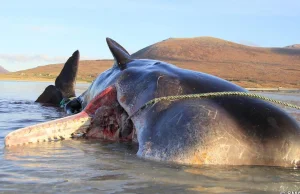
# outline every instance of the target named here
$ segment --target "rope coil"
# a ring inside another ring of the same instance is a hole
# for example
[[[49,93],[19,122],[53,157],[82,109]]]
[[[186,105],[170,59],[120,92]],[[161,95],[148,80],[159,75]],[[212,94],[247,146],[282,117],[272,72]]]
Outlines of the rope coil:
[[[59,105],[60,107],[64,107],[67,103],[76,98],[77,97],[71,97],[69,98],[63,98],[60,103]]]
[[[212,93],[192,94],[184,95],[170,96],[155,98],[149,101],[141,107],[138,110],[128,117],[128,119],[132,118],[133,116],[144,109],[150,105],[156,104],[157,103],[163,100],[171,100],[169,101],[175,100],[186,99],[199,98],[197,99],[211,98],[227,96],[240,96],[253,98],[260,99],[266,101],[272,102],[273,103],[282,105],[288,107],[298,109],[300,110],[300,106],[284,102],[277,100],[272,99],[261,95],[245,92],[212,92]]]

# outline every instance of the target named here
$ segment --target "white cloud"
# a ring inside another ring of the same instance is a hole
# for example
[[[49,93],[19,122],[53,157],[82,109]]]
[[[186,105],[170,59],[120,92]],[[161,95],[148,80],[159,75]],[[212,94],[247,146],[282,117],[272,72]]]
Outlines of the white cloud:
[[[58,33],[59,31],[59,33],[66,32],[67,29],[65,27],[57,25],[29,25],[31,26],[26,26],[26,29],[33,32],[47,32],[51,33],[52,32]]]
[[[14,63],[22,62],[39,61],[51,62],[56,61],[66,60],[66,57],[59,56],[53,57],[46,55],[41,54],[35,55],[29,55],[15,54],[17,55],[9,54],[0,54],[0,60],[1,60]]]
[[[17,71],[32,68],[39,66],[44,65],[59,63],[65,63],[66,61],[70,56],[52,56],[41,54],[32,55],[18,54],[1,54],[0,52],[0,65],[4,67],[6,69],[10,71]],[[96,59],[91,57],[86,56],[80,56],[81,60],[89,60]]]

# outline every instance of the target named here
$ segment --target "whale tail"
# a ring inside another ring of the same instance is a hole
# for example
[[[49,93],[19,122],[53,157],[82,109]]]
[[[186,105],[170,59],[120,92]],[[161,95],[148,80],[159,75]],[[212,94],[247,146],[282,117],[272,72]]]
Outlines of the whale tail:
[[[58,76],[55,81],[55,87],[59,90],[60,90],[64,98],[68,98],[76,96],[75,95],[75,85],[78,67],[79,59],[79,52],[78,50],[73,53],[73,54],[67,61],[64,66],[62,70]]]
[[[75,96],[75,86],[78,67],[80,55],[78,50],[73,53],[73,54],[67,61],[64,65],[64,66],[60,73],[56,79],[55,82],[55,86],[53,85],[49,85],[45,90],[38,98],[36,102],[44,103],[48,103],[57,105],[61,102],[63,98],[70,98]]]

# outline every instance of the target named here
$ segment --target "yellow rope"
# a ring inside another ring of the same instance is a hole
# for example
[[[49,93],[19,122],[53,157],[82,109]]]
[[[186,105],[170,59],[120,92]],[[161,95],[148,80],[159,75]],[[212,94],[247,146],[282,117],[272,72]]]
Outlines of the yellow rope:
[[[211,93],[193,94],[184,95],[170,96],[156,98],[149,101],[141,107],[128,118],[129,119],[139,112],[144,109],[148,106],[154,104],[163,100],[172,100],[189,99],[196,98],[200,99],[207,98],[211,98],[227,96],[241,96],[254,98],[263,100],[278,104],[288,107],[298,109],[300,110],[300,108],[299,106],[284,102],[277,100],[271,99],[267,97],[265,97],[261,95],[251,93],[243,92],[215,92]]]

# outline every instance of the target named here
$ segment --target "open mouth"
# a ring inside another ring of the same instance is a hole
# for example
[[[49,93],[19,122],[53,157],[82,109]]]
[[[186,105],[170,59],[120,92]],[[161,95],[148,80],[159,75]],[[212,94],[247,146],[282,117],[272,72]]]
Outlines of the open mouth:
[[[84,136],[90,138],[98,138],[112,140],[131,140],[133,133],[134,129],[132,121],[128,119],[128,115],[126,111],[122,107],[117,100],[117,93],[115,87],[109,87],[100,94],[93,99],[86,108],[89,115],[92,115],[91,125],[86,132],[82,132]],[[100,95],[104,92],[107,93],[104,95]]]
[[[51,141],[56,140],[82,136],[88,138],[96,138],[116,141],[117,140],[121,140],[128,141],[132,140],[135,131],[133,123],[128,117],[127,113],[118,102],[117,97],[117,92],[114,86],[110,86],[99,94],[87,105],[85,109],[78,114],[55,120],[31,126],[16,130],[8,134],[5,139],[5,145],[10,146],[47,141]]]

